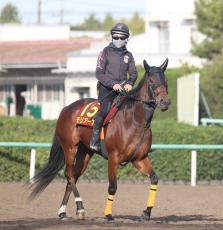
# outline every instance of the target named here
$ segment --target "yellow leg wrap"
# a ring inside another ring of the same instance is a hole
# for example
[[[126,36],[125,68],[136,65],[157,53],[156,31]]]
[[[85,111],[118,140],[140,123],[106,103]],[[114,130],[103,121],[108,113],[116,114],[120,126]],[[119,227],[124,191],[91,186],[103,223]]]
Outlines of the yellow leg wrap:
[[[147,207],[153,207],[155,203],[157,190],[157,185],[151,185],[150,188],[150,190],[147,202]]]
[[[112,207],[114,199],[114,196],[112,195],[108,195],[108,198],[106,204],[105,211],[104,212],[105,216],[110,214],[111,216],[112,214]]]

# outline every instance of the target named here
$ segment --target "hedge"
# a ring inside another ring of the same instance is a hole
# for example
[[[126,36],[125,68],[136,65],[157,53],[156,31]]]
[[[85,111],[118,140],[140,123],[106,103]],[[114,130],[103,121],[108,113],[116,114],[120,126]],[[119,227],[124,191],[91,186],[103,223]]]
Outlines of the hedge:
[[[202,127],[204,126],[196,127],[176,122],[174,119],[154,119],[152,124],[153,138],[153,143],[157,143],[167,144],[171,143],[186,144],[223,144],[223,131],[222,127],[214,126]],[[0,117],[0,141],[14,141],[51,142],[54,133],[55,121],[46,121],[27,118],[12,118]],[[190,151],[175,150],[161,151],[156,150],[150,154],[153,164],[154,169],[157,173],[160,179],[165,180],[190,180]],[[25,148],[6,148],[0,147],[0,181],[14,181],[27,180],[29,176],[29,164],[30,150]],[[223,172],[222,168],[223,162],[223,151],[198,151],[198,180],[223,180]],[[107,179],[107,161],[96,154],[91,161],[88,168],[83,176],[86,179],[99,179],[97,180]],[[120,167],[118,178],[121,179],[135,180],[144,178],[129,164],[125,167]],[[50,149],[37,149],[37,160],[36,169],[38,170],[46,163]],[[62,171],[59,176],[64,176]]]

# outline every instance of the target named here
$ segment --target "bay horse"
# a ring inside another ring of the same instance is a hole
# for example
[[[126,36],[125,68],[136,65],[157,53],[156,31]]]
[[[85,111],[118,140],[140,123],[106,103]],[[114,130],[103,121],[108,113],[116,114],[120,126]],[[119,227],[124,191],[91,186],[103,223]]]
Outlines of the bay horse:
[[[151,161],[147,154],[151,151],[152,138],[152,134],[150,126],[155,108],[157,107],[162,111],[167,110],[170,104],[170,99],[168,95],[168,90],[167,79],[164,73],[169,62],[167,58],[162,65],[158,67],[154,66],[149,66],[145,60],[143,61],[145,72],[144,76],[137,86],[131,91],[125,94],[124,99],[118,111],[106,128],[105,144],[108,154],[108,178],[109,182],[108,191],[108,196],[105,208],[104,215],[108,221],[113,220],[112,209],[114,198],[117,188],[117,172],[119,165],[125,162],[129,162],[143,174],[149,177],[151,182],[150,189],[148,196],[146,209],[143,211],[142,218],[150,220],[151,211],[155,202],[158,180],[158,178],[152,167]],[[31,199],[44,190],[66,163],[65,175],[67,179],[67,183],[64,196],[58,212],[59,219],[66,219],[66,208],[71,192],[74,194],[76,206],[76,213],[79,219],[84,219],[85,213],[82,199],[76,186],[78,179],[84,172],[90,160],[95,152],[89,148],[89,144],[92,133],[92,128],[76,125],[76,118],[87,104],[96,100],[94,99],[81,99],[63,108],[57,121],[54,139],[52,145],[48,162],[40,172],[33,178],[34,188],[31,194]]]

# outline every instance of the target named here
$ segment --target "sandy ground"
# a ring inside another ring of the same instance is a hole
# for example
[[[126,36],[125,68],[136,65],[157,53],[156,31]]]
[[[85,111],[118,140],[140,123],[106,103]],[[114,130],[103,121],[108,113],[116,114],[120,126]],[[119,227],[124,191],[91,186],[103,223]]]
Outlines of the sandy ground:
[[[148,229],[158,230],[165,229],[185,229],[196,230],[205,229],[210,230],[223,229],[223,185],[200,185],[196,187],[191,187],[188,185],[159,185],[157,201],[152,213],[152,217],[150,221],[142,221],[140,217],[142,211],[145,207],[149,185],[142,183],[124,183],[118,184],[118,190],[115,199],[113,214],[116,220],[108,223],[104,218],[103,213],[104,207],[107,196],[107,183],[93,183],[81,182],[77,185],[83,199],[86,212],[86,220],[82,221],[76,219],[75,212],[74,199],[72,195],[67,208],[67,213],[71,218],[66,221],[59,221],[57,217],[57,212],[64,193],[66,183],[57,181],[53,183],[36,199],[30,203],[27,202],[28,193],[26,188],[23,183],[0,183],[0,229],[8,230],[17,229],[25,230],[30,229],[45,229],[49,230],[54,229],[68,230],[73,229],[107,229],[105,230],[114,229],[118,230],[129,229],[139,229],[137,230]]]

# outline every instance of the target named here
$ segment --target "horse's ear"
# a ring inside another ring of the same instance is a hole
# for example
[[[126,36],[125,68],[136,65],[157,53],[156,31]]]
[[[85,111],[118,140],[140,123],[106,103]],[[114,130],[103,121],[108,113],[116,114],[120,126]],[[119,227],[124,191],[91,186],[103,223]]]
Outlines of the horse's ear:
[[[150,68],[151,68],[146,61],[147,60],[143,60],[144,70],[145,68],[146,72],[149,72]]]
[[[164,62],[160,67],[164,73],[165,69],[166,70],[168,63],[168,58],[166,58],[166,60]]]

